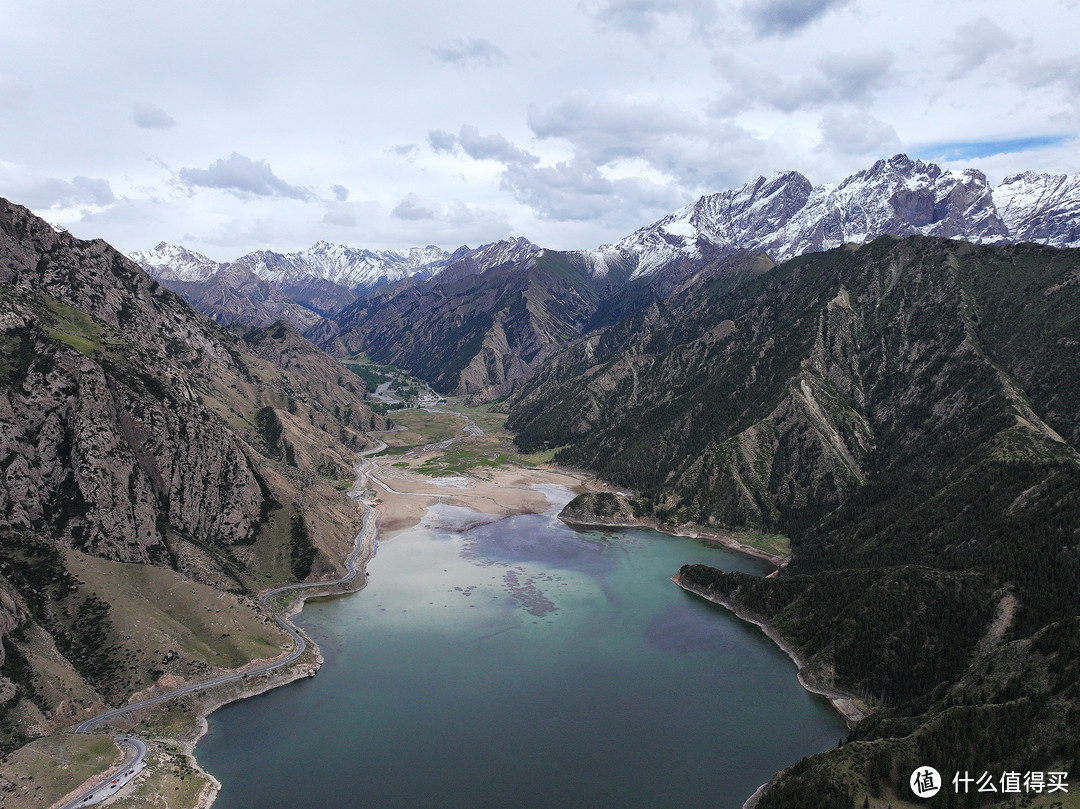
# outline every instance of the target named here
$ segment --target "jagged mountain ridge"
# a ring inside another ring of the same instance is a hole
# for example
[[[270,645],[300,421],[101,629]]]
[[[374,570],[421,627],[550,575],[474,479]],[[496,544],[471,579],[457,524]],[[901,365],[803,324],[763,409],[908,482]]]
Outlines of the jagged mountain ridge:
[[[881,161],[835,185],[813,186],[805,176],[794,171],[759,178],[739,188],[707,196],[639,230],[619,242],[591,252],[600,272],[610,262],[637,261],[633,277],[654,273],[688,256],[700,258],[738,249],[761,251],[777,261],[850,243],[864,243],[882,234],[939,236],[977,243],[1036,242],[1058,247],[1080,246],[1076,215],[1080,210],[1080,178],[1029,173],[1012,176],[993,189],[983,173],[973,169],[948,170],[901,155]]]
[[[283,320],[303,331],[315,326],[324,319],[310,304],[295,301],[275,285],[259,277],[240,264],[224,265],[215,273],[201,280],[182,280],[160,279],[162,284],[179,294],[199,311],[225,326],[237,323],[252,326],[268,326]]]
[[[297,282],[309,277],[326,280],[349,289],[365,289],[406,278],[427,268],[443,266],[452,256],[449,252],[433,246],[411,248],[404,250],[371,251],[320,241],[307,250],[284,254],[261,250],[244,256],[231,263],[241,265],[263,279],[279,285]]]
[[[131,252],[128,257],[143,268],[153,277],[160,281],[176,281],[193,282],[204,281],[222,270],[227,264],[215,261],[201,254],[180,246],[161,242],[153,249]]]
[[[458,263],[425,283],[408,285],[390,292],[363,297],[339,316],[336,329],[316,329],[308,334],[320,345],[338,354],[365,351],[375,360],[403,366],[440,389],[464,395],[471,394],[490,400],[510,392],[516,381],[531,374],[554,350],[580,334],[596,307],[597,292],[593,281],[574,258],[550,251],[540,251],[528,246],[525,259],[510,259],[483,271],[471,259]],[[511,246],[496,253],[496,257],[521,255]]]
[[[224,324],[240,323],[266,326],[282,318],[304,331],[318,324],[323,316],[333,316],[354,302],[359,294],[421,281],[448,269],[460,276],[477,273],[509,261],[525,259],[541,249],[519,237],[471,248],[463,246],[451,253],[432,246],[396,251],[372,251],[319,242],[308,250],[286,254],[258,250],[231,262],[219,263],[186,248],[162,242],[151,250],[134,252],[128,256],[161,283],[185,297],[194,307]]]
[[[610,245],[577,251],[592,275],[604,275],[614,267],[632,266],[631,278],[657,272],[674,263],[743,250],[764,252],[776,262],[849,243],[864,243],[882,234],[939,236],[978,243],[1035,242],[1057,247],[1080,247],[1080,176],[1025,173],[1010,176],[994,188],[977,169],[949,170],[901,154],[874,164],[836,184],[815,186],[800,172],[789,171],[758,178],[738,188],[707,195]],[[259,250],[234,261],[279,287],[319,278],[357,291],[415,276],[429,277],[467,257],[488,268],[540,250],[520,237],[470,250],[464,246],[452,253],[433,246],[396,251],[372,251],[320,242],[308,250],[287,254]],[[184,248],[162,243],[152,250],[132,253],[131,257],[160,280],[204,280],[225,266]]]

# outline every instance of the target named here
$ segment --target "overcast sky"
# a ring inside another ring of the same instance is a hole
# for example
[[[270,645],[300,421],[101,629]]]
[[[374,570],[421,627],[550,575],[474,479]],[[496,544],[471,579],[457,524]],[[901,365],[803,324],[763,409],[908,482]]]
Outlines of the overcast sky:
[[[1080,0],[980,2],[833,0],[556,0],[522,3],[488,0],[365,2],[262,0],[160,3],[143,0],[0,0],[0,194],[84,238],[102,237],[126,252],[169,240],[226,261],[256,249],[297,250],[321,240],[377,249],[436,244],[450,249],[518,235],[560,250],[609,243],[699,197],[783,170],[798,169],[816,184],[833,182],[899,152],[954,168],[976,167],[995,182],[1022,170],[1069,174],[1080,171]]]

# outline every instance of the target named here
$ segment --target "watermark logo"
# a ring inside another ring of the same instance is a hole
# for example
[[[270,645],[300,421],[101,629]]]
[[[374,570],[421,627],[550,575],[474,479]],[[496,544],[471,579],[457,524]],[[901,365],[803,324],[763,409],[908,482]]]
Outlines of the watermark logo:
[[[998,774],[985,771],[979,776],[976,772],[956,771],[951,780],[954,794],[963,795],[978,793],[1018,794],[1069,793],[1068,771],[1008,771]],[[928,766],[919,766],[911,775],[909,783],[914,795],[923,799],[932,797],[948,785],[937,770]]]
[[[920,766],[912,774],[910,780],[910,785],[913,792],[920,798],[928,798],[937,794],[940,790],[942,786],[942,780],[940,775],[936,769],[926,766]]]

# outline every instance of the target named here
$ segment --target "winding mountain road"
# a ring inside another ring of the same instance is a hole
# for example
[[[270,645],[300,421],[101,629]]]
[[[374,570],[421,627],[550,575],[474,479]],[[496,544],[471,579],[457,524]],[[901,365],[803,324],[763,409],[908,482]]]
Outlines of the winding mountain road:
[[[293,650],[285,657],[243,672],[235,672],[195,682],[156,696],[101,713],[84,721],[74,728],[73,732],[83,734],[94,733],[95,729],[111,720],[128,713],[191,693],[242,680],[289,666],[306,651],[307,641],[288,618],[274,613],[277,624],[293,639]],[[353,550],[345,562],[346,574],[334,580],[284,585],[262,593],[258,599],[265,605],[275,596],[286,591],[315,588],[322,589],[348,583],[359,574],[357,563],[362,556],[368,560],[373,554],[378,527],[376,511],[362,499],[371,462],[365,458],[354,468],[358,478],[347,495],[363,508],[362,528],[355,538]],[[113,738],[133,752],[123,764],[97,785],[60,806],[59,809],[72,809],[96,804],[115,794],[144,769],[148,746],[146,742],[135,737],[124,735]],[[378,446],[360,453],[363,457],[386,449],[386,443],[379,441]]]

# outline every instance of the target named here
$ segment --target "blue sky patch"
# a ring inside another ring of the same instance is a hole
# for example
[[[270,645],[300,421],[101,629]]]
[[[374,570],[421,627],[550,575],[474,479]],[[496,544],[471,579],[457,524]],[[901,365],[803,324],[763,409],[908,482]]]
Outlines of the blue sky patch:
[[[918,150],[923,159],[938,161],[956,161],[987,157],[995,155],[1027,151],[1059,145],[1071,139],[1067,136],[1040,136],[1005,140],[983,141],[962,141],[933,144]]]

